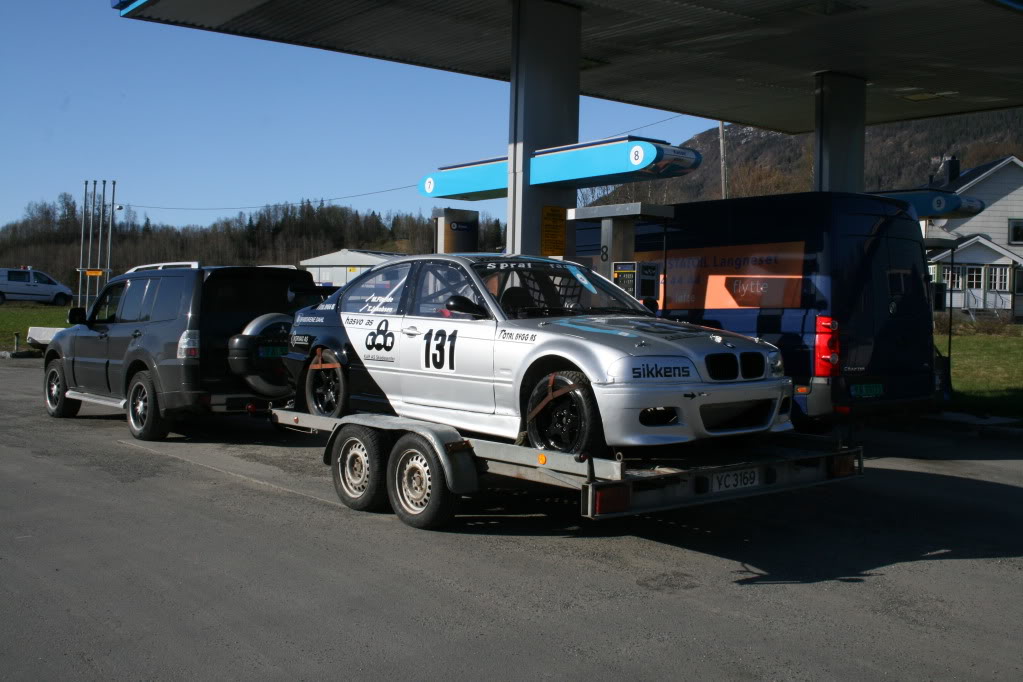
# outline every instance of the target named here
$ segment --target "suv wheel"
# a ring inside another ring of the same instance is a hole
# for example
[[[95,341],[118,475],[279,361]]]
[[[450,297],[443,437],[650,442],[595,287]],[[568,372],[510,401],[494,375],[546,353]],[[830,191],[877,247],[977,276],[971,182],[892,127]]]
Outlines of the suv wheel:
[[[61,418],[74,417],[79,411],[81,407],[81,401],[69,399],[65,395],[67,387],[61,359],[54,359],[46,366],[44,385],[45,400],[47,412],[51,417]]]
[[[169,428],[168,420],[160,415],[155,388],[149,372],[141,371],[134,375],[129,385],[127,406],[128,426],[132,435],[139,440],[161,440],[167,435]]]

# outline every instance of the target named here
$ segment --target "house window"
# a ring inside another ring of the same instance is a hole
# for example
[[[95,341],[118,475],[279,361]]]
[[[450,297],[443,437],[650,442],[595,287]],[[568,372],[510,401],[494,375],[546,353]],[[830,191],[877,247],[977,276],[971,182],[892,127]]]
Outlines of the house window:
[[[1017,269],[1015,272],[1015,293],[1018,295],[1023,295],[1023,269]]]
[[[1008,221],[1008,240],[1010,244],[1023,244],[1023,218],[1010,218]]]
[[[931,282],[936,281],[937,273],[937,266],[934,264],[928,264],[928,273]]]
[[[957,266],[954,268],[947,266],[943,266],[943,279],[947,284],[948,289],[953,290],[961,289],[961,268]]]
[[[982,268],[977,266],[970,266],[966,268],[966,285],[968,289],[979,289],[983,287],[982,280]]]
[[[995,266],[989,268],[988,281],[988,288],[990,291],[1005,292],[1009,291],[1009,267],[1005,266]]]

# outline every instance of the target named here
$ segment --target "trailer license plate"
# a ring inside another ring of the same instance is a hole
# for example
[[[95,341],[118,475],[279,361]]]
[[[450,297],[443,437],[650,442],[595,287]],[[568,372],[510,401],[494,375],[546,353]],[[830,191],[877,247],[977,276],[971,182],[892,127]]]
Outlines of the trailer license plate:
[[[713,475],[713,492],[725,492],[739,489],[757,487],[760,483],[759,474],[758,469],[752,468],[751,469],[737,470]]]

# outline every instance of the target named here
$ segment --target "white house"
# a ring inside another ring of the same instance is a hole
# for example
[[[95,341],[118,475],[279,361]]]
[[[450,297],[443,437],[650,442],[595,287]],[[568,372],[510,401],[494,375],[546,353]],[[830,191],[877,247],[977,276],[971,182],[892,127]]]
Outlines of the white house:
[[[1023,317],[1023,162],[1014,156],[1008,156],[968,170],[939,188],[973,196],[985,202],[985,210],[973,217],[931,222],[927,229],[928,236],[937,228],[942,228],[957,240],[955,249],[942,249],[929,253],[933,278],[947,284],[952,293],[951,304],[956,309],[1012,310],[1015,317]]]
[[[300,261],[300,266],[311,272],[315,281],[320,284],[342,286],[362,272],[399,254],[387,252],[347,249],[338,251]]]

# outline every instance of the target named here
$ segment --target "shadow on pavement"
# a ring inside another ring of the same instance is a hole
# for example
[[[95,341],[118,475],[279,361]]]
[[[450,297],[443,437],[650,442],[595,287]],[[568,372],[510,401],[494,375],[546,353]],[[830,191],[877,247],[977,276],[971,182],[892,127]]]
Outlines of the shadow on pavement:
[[[167,440],[197,444],[260,445],[288,448],[325,447],[329,433],[309,434],[275,426],[266,419],[241,415],[237,416],[201,415],[176,423],[172,428]]]
[[[800,491],[609,521],[590,521],[580,518],[576,493],[523,487],[497,489],[465,501],[452,532],[503,535],[547,535],[568,537],[633,536],[738,562],[742,567],[734,581],[739,584],[810,583],[830,581],[859,582],[884,573],[884,567],[904,562],[988,558],[1013,558],[1023,556],[1023,489],[1014,486],[940,474],[871,468],[863,479]]]

